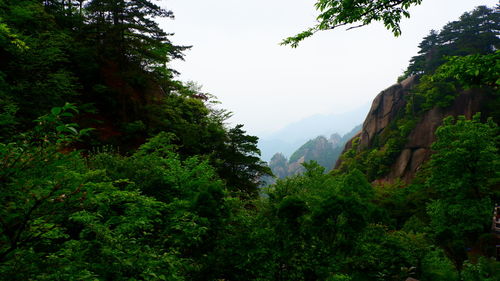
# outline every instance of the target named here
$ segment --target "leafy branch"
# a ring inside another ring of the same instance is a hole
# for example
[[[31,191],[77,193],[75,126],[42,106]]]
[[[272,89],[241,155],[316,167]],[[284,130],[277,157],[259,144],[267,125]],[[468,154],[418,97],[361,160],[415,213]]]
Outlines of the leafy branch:
[[[314,26],[294,36],[289,37],[283,40],[279,45],[289,45],[295,49],[301,41],[317,33],[315,32],[335,29],[342,26],[353,24],[357,24],[346,29],[349,30],[359,28],[367,25],[375,21],[379,21],[383,22],[384,26],[396,36],[401,35],[400,21],[404,17],[410,17],[408,9],[412,6],[421,4],[422,0],[352,0],[348,1],[336,0],[318,0],[314,7],[321,13],[317,18],[318,23]]]

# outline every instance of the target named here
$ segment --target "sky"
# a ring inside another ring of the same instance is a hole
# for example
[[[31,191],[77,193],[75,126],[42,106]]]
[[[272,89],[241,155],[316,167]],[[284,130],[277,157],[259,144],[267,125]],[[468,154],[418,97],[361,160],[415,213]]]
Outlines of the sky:
[[[412,56],[416,55],[420,41],[433,29],[439,30],[446,23],[458,19],[460,15],[479,5],[495,6],[499,0],[423,0],[423,4],[410,9],[411,18],[402,21],[403,34],[396,38],[379,23],[348,31],[343,28],[318,33],[300,44],[296,49],[279,45],[281,40],[304,30],[314,24],[317,13],[314,8],[315,0],[161,0],[160,5],[174,12],[175,20],[160,19],[160,26],[168,32],[176,33],[170,38],[174,44],[194,46],[185,55],[185,61],[173,61],[171,67],[182,74],[177,78],[184,81],[193,81],[203,86],[203,91],[215,95],[224,108],[234,113],[229,121],[233,124],[243,124],[250,135],[266,136],[291,123],[316,114],[337,114],[350,111],[372,101],[379,92],[392,85],[403,72]]]

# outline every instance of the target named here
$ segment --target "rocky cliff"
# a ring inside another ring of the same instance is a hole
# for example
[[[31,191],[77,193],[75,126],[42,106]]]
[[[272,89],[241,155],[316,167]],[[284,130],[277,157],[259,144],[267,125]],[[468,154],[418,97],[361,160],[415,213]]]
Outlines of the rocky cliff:
[[[278,178],[284,178],[288,176],[288,161],[285,156],[281,153],[276,153],[271,159],[270,163],[269,161],[269,166],[272,170],[273,174]]]
[[[271,159],[269,166],[272,170],[274,175],[279,178],[283,178],[301,173],[305,170],[302,163],[314,160],[328,171],[334,167],[335,163],[340,155],[345,144],[356,133],[361,129],[361,124],[342,137],[336,133],[332,134],[328,139],[322,135],[310,140],[304,144],[292,154],[289,160],[281,153],[276,153]]]
[[[283,178],[305,172],[302,163],[313,160],[317,162],[328,170],[332,169],[337,158],[340,156],[341,150],[340,144],[341,138],[338,134],[334,134],[328,139],[323,136],[319,136],[314,139],[310,140],[293,153],[288,161],[282,153],[276,153],[272,158],[268,166],[272,169],[274,175],[279,178]]]
[[[390,166],[389,172],[384,177],[379,179],[383,181],[392,181],[399,178],[407,182],[412,180],[415,174],[430,157],[431,153],[431,145],[435,140],[435,131],[437,127],[441,125],[443,118],[450,115],[454,116],[463,115],[470,119],[476,112],[483,112],[484,117],[488,115],[488,104],[492,97],[483,90],[477,89],[464,91],[458,94],[452,105],[446,108],[440,108],[436,107],[418,116],[416,124],[408,135],[405,143],[399,154]],[[356,149],[358,153],[366,149],[376,148],[378,139],[380,139],[401,116],[404,111],[407,104],[406,98],[410,91],[416,84],[418,79],[413,76],[384,90],[376,97],[359,133],[346,143],[344,152],[352,148],[354,138],[359,140]],[[338,169],[343,162],[340,158],[335,165]]]

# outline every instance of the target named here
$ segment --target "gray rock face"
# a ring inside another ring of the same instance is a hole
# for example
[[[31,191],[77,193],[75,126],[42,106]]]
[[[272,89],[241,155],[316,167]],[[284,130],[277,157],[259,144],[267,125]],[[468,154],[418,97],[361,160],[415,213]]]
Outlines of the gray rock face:
[[[435,131],[441,125],[444,118],[448,116],[455,116],[464,115],[467,119],[471,119],[473,115],[484,110],[484,106],[486,103],[486,94],[480,90],[475,90],[471,91],[464,91],[457,97],[452,105],[446,109],[434,108],[424,114],[421,119],[416,125],[409,135],[404,149],[397,159],[395,163],[391,168],[391,173],[387,176],[387,180],[392,180],[396,178],[400,178],[407,182],[411,181],[424,162],[430,159],[432,153],[431,148],[432,143],[436,141]],[[397,163],[406,162],[406,168],[403,170],[398,170]],[[407,150],[411,151],[409,158],[404,154]],[[396,171],[397,169],[397,173],[392,173]]]
[[[272,170],[275,176],[279,178],[283,178],[287,176],[288,174],[288,161],[284,155],[280,153],[276,153],[272,158],[269,164],[270,167],[272,167]]]
[[[407,182],[411,181],[424,162],[430,159],[431,151],[430,146],[436,140],[435,131],[442,123],[443,118],[451,115],[453,116],[464,115],[470,119],[475,113],[486,110],[484,105],[488,103],[487,96],[484,91],[478,89],[465,91],[459,94],[452,105],[445,109],[435,107],[423,114],[412,131],[410,132],[405,145],[403,149],[392,165],[389,174],[384,178],[379,180],[388,181],[392,181],[398,178],[402,179]],[[373,148],[375,139],[392,123],[405,108],[406,104],[405,96],[417,82],[416,77],[410,77],[402,82],[394,85],[383,91],[374,99],[372,106],[364,122],[361,132],[345,144],[344,152],[352,148],[352,140],[359,138],[358,152],[365,149]],[[341,161],[340,158],[336,164],[336,168],[340,167]]]
[[[330,142],[332,146],[336,146],[340,144],[342,141],[342,137],[337,133],[333,133],[335,134],[332,134],[328,140],[329,144]]]
[[[377,95],[373,102],[370,110],[363,124],[361,131],[346,143],[343,153],[352,148],[352,140],[359,138],[358,151],[371,148],[376,137],[384,131],[389,126],[391,122],[397,118],[398,113],[405,109],[406,103],[404,97],[409,94],[410,90],[417,82],[415,77],[409,77],[402,82],[391,86]],[[397,164],[399,171],[404,171],[407,166],[406,159],[412,156],[405,152],[405,157],[407,157],[400,160]],[[336,164],[336,168],[340,167],[341,163],[341,159],[339,159]]]
[[[396,84],[381,92],[374,100],[371,108],[364,122],[360,142],[360,149],[364,149],[370,147],[375,137],[379,134],[396,118],[398,113],[406,107],[406,102],[404,96],[408,94],[410,90],[416,82],[416,78],[410,77],[400,83]]]

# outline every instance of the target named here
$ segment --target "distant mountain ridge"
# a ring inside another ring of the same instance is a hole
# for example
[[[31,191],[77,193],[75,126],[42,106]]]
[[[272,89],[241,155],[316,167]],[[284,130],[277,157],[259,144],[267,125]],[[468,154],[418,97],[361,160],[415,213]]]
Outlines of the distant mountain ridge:
[[[308,141],[293,153],[288,161],[286,156],[279,152],[274,155],[269,163],[269,166],[276,177],[283,178],[301,173],[305,170],[301,163],[312,161],[316,161],[328,171],[334,168],[335,163],[341,154],[347,141],[349,140],[361,130],[361,125],[358,125],[348,133],[341,137],[338,133],[332,134],[328,139],[322,135]]]
[[[259,136],[259,142],[258,146],[261,151],[261,158],[265,161],[270,161],[274,154],[278,152],[282,153],[286,158],[290,157],[295,150],[314,136],[328,136],[334,133],[342,135],[347,133],[357,125],[363,122],[370,108],[370,102],[352,111],[339,114],[318,115],[314,115],[290,124],[283,128],[269,135]]]

